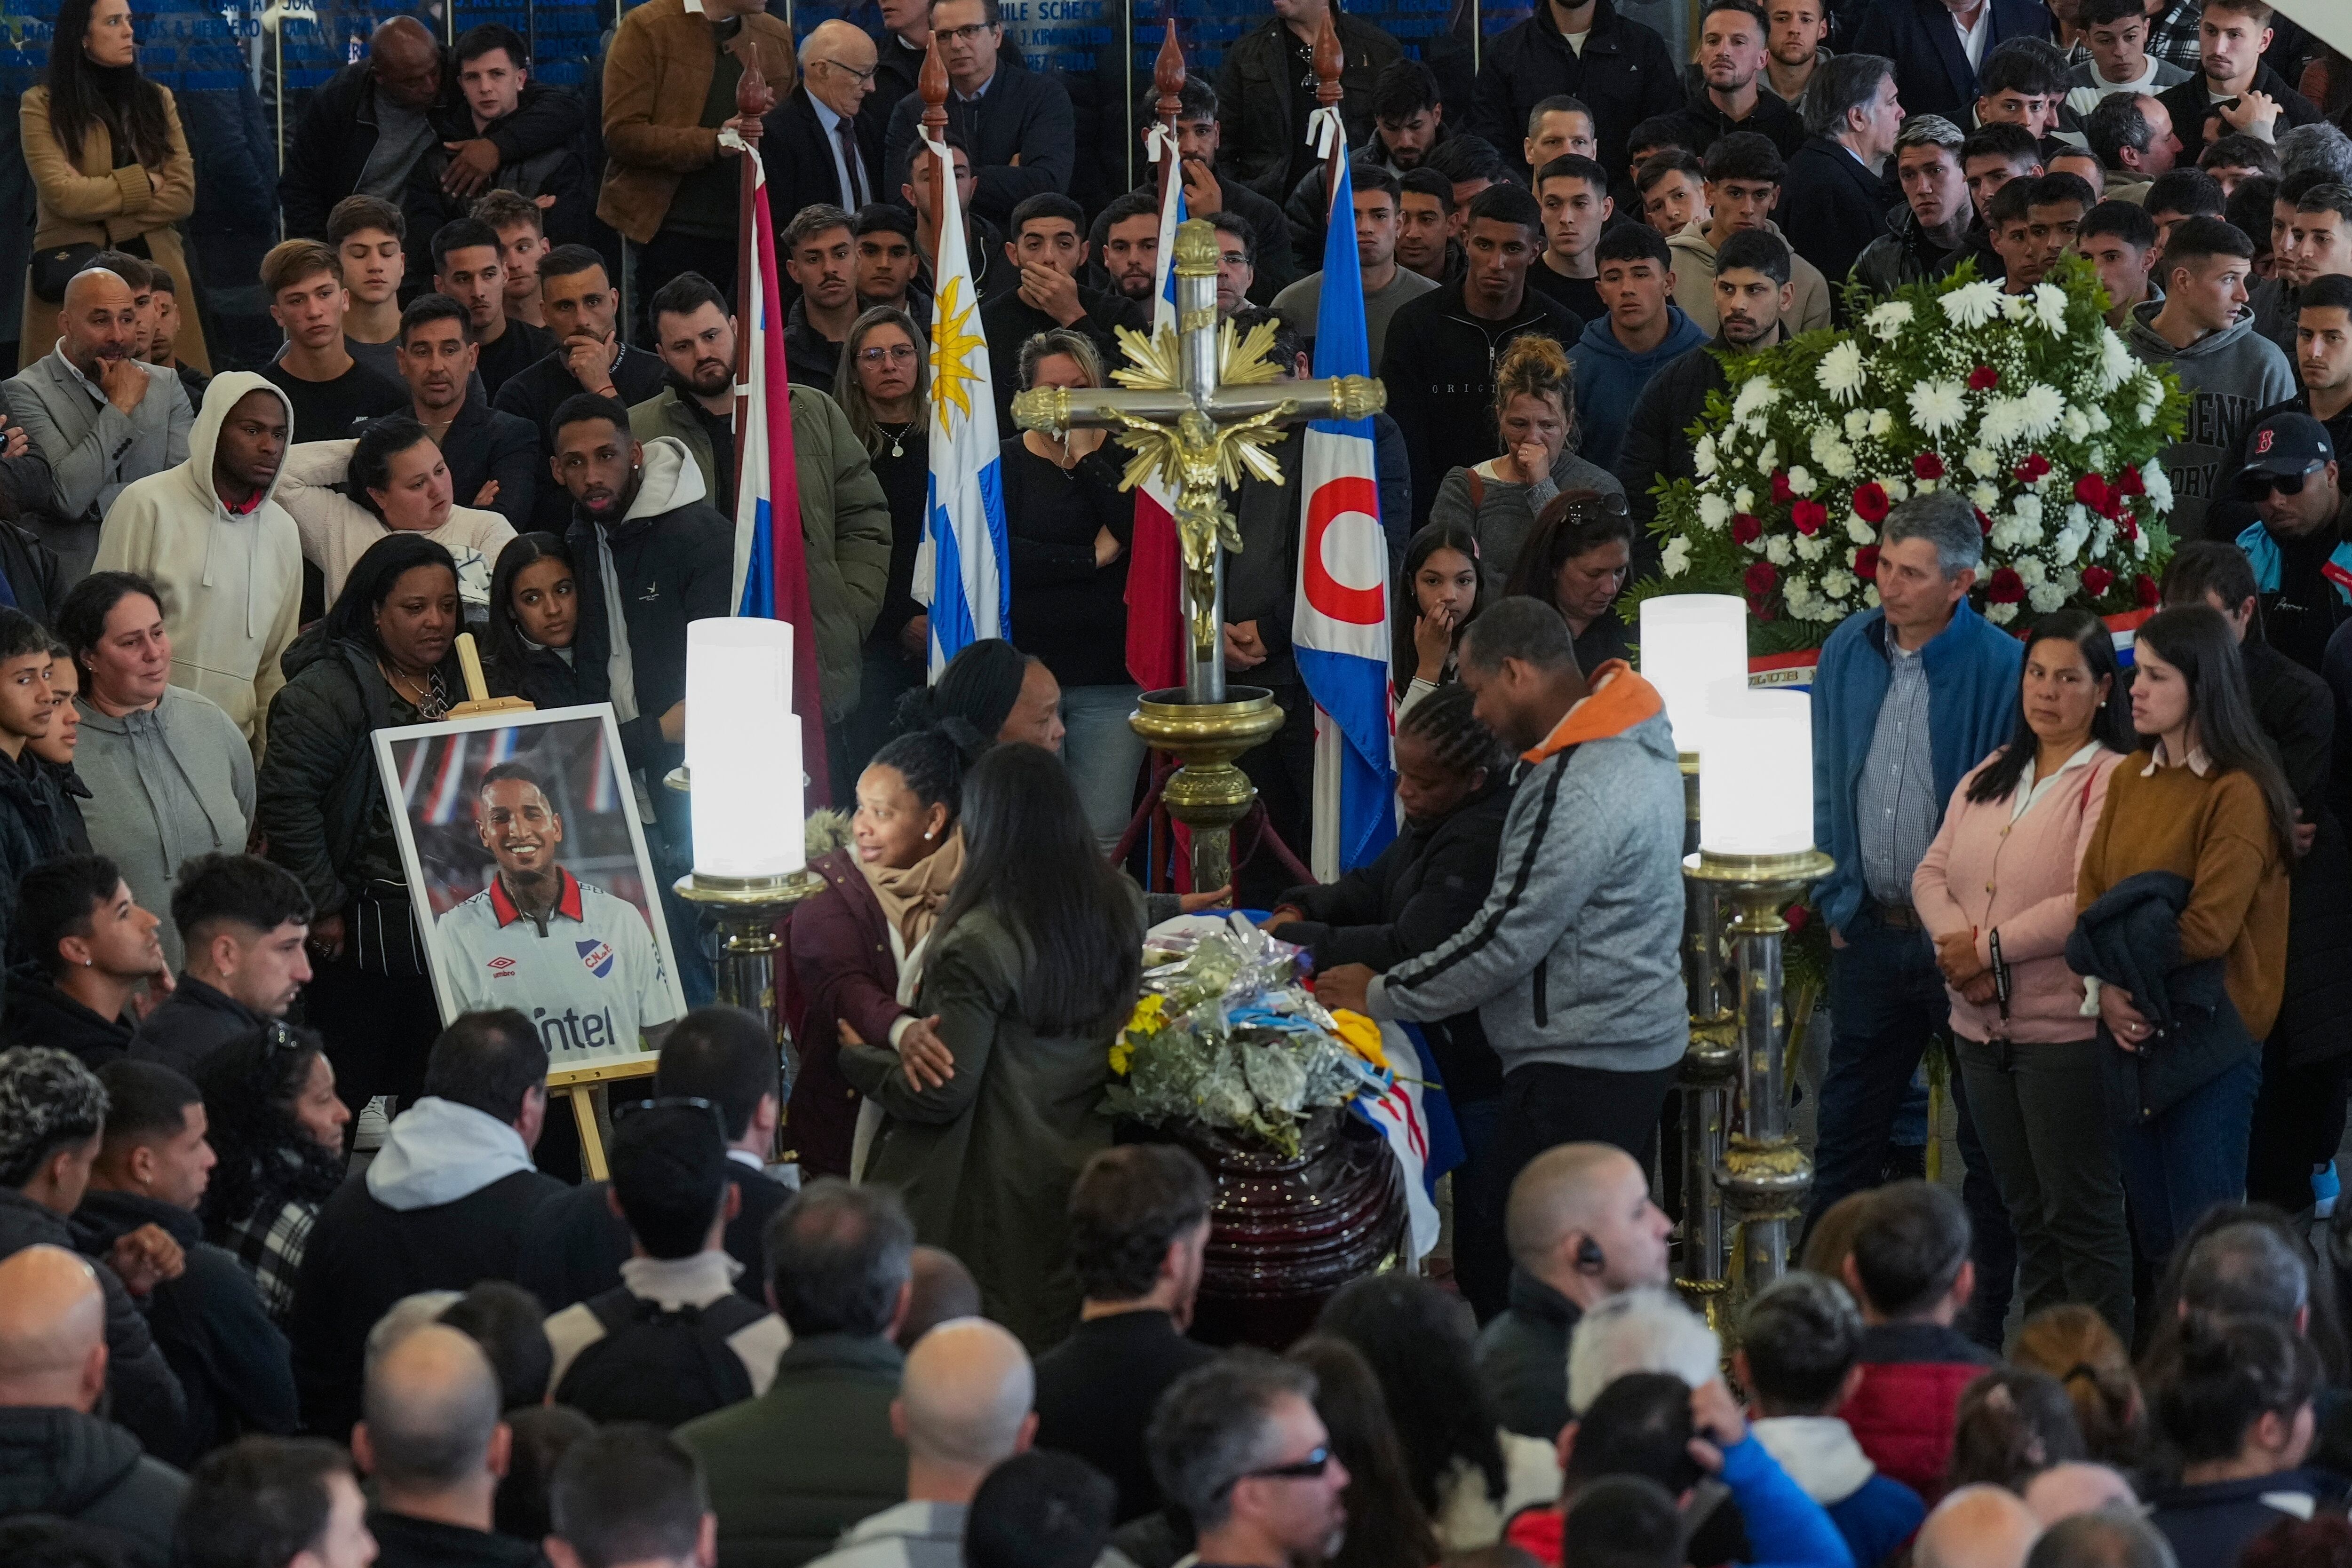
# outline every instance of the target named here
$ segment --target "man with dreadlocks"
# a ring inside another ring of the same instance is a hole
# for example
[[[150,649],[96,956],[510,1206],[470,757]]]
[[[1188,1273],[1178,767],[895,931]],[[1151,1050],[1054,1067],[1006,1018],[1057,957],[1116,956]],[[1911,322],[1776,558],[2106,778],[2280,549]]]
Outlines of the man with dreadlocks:
[[[1400,718],[1395,737],[1398,795],[1408,818],[1404,829],[1377,859],[1331,883],[1290,889],[1268,919],[1274,936],[1311,948],[1318,969],[1352,962],[1379,972],[1434,948],[1470,923],[1491,887],[1512,791],[1504,748],[1475,712],[1475,695],[1466,685],[1450,684],[1438,688]],[[1475,1008],[1423,1026],[1429,1059],[1450,1097],[1468,1158],[1454,1174],[1456,1276],[1482,1320],[1504,1307],[1509,1267],[1501,1235],[1504,1188],[1492,1182],[1491,1146],[1500,1104],[1502,1069]]]

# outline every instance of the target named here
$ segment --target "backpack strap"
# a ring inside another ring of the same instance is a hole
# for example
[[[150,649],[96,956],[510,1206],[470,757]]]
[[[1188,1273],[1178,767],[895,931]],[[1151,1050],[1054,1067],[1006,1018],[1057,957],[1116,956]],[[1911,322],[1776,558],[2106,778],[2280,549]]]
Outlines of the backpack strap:
[[[1475,511],[1483,508],[1485,495],[1485,482],[1475,465],[1465,467],[1465,471],[1472,506]]]

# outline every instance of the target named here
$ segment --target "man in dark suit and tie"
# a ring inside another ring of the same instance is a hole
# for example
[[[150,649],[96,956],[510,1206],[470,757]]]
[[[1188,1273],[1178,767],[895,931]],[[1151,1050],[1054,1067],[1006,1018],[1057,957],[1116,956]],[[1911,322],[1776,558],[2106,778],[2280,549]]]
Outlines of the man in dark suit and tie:
[[[767,118],[765,139],[772,150],[768,161],[772,214],[781,226],[807,205],[825,204],[851,212],[889,194],[879,175],[885,138],[878,118],[860,112],[876,86],[877,48],[872,38],[846,21],[821,22],[799,46],[800,82]]]
[[[1979,95],[1977,69],[1993,48],[2012,38],[2050,37],[2053,25],[2051,12],[2040,0],[1874,0],[1855,33],[1850,52],[1879,55],[1893,59],[1901,101],[1910,113],[1937,113],[1965,126]]]
[[[1908,106],[1898,98],[1895,68],[1885,57],[1864,54],[1836,56],[1817,67],[1805,96],[1804,120],[1809,138],[1786,164],[1779,212],[1780,229],[1798,253],[1820,269],[1836,296],[1860,253],[1883,233],[1891,201],[1883,175]]]

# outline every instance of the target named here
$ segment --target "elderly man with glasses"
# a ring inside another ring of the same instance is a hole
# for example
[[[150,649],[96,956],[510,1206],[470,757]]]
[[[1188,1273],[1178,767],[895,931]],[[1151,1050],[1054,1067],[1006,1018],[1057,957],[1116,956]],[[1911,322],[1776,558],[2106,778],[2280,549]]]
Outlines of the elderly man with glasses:
[[[889,199],[892,193],[883,179],[884,129],[890,105],[877,100],[877,47],[872,37],[845,21],[821,22],[799,46],[800,82],[767,118],[763,145],[771,187],[772,211],[782,223],[807,206],[824,204],[854,214],[867,204]]]
[[[1066,193],[1076,160],[1076,138],[1072,105],[1059,76],[1024,69],[1017,50],[1006,53],[998,0],[932,0],[929,25],[950,78],[949,131],[970,148],[977,185],[970,204],[975,214],[1002,228],[1020,203],[1034,194]],[[919,93],[908,93],[890,112],[884,168],[902,171],[915,144],[923,107]]]

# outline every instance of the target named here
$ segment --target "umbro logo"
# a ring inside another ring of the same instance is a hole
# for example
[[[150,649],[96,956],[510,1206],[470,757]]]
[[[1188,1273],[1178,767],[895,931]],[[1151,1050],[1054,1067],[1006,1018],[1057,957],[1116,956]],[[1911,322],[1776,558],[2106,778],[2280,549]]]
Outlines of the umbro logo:
[[[517,961],[510,956],[501,956],[488,960],[487,966],[494,979],[511,978],[518,969]]]

